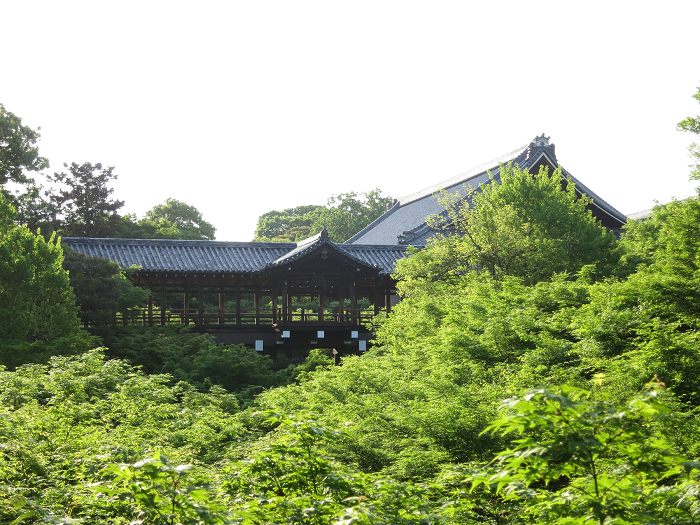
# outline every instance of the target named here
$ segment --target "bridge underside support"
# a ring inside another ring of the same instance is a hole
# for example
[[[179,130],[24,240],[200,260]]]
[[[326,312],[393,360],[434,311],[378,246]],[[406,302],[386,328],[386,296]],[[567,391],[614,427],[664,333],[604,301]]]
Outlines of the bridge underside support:
[[[345,325],[318,323],[281,323],[268,326],[252,325],[235,326],[227,325],[202,325],[190,327],[193,331],[212,335],[218,344],[243,344],[259,351],[267,353],[285,349],[334,348],[339,353],[351,353],[362,352],[368,349],[375,336],[363,325]]]

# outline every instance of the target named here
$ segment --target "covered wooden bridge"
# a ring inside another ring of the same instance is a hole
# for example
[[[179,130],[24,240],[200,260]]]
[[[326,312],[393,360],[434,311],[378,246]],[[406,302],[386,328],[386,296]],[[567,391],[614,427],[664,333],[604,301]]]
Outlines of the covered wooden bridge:
[[[391,273],[397,260],[406,256],[406,246],[371,246],[335,244],[324,229],[317,235],[298,243],[274,243],[85,238],[64,238],[63,242],[75,251],[117,262],[122,268],[137,267],[131,278],[134,284],[151,291],[148,306],[137,319],[129,321],[151,326],[173,324],[192,325],[193,330],[213,334],[220,343],[242,343],[261,351],[284,347],[319,347],[364,351],[372,336],[368,326],[374,317],[389,313],[398,300]]]

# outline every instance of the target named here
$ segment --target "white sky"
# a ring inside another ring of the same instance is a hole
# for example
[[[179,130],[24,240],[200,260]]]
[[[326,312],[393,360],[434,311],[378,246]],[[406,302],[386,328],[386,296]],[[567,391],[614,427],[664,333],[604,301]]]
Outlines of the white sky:
[[[697,184],[689,183],[687,148],[694,136],[676,131],[677,122],[700,111],[692,96],[700,82],[700,40],[697,36],[700,1],[430,1],[216,1],[182,2],[140,1],[100,2],[0,0],[0,34],[4,47],[0,64],[0,101],[28,125],[41,128],[40,152],[52,162],[50,172],[61,171],[63,162],[97,162],[116,166],[115,196],[127,202],[122,212],[141,215],[170,196],[196,206],[217,229],[217,240],[251,241],[258,216],[267,211],[306,204],[323,204],[330,194],[379,188],[392,197],[408,195],[517,148],[543,132],[551,137],[561,164],[622,213],[649,209],[655,201],[690,195]]]

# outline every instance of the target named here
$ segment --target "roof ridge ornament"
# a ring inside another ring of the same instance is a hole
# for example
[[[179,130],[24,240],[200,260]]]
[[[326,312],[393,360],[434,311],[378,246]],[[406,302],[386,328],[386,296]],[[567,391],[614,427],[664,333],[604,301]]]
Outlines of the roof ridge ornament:
[[[319,240],[326,241],[328,241],[330,239],[329,234],[325,225],[322,228],[322,229],[319,234]]]
[[[532,141],[534,142],[536,146],[542,147],[546,147],[550,146],[550,145],[549,141],[551,137],[545,137],[544,133],[540,136],[536,136],[534,140]]]

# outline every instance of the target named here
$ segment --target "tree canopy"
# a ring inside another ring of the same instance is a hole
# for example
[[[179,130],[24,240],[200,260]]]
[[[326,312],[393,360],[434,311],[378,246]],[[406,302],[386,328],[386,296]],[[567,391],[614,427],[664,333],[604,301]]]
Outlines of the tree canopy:
[[[173,224],[181,234],[180,238],[198,240],[214,240],[216,228],[214,226],[203,219],[201,212],[194,207],[176,199],[168,198],[164,204],[155,206],[145,214],[145,220],[149,221],[153,224]]]
[[[259,217],[254,241],[297,242],[315,234],[325,227],[334,242],[343,242],[382,215],[389,207],[393,199],[382,194],[380,189],[362,193],[352,192],[330,196],[325,206],[309,205],[286,209],[282,211],[269,211]]]
[[[282,211],[272,211],[264,213],[259,217],[256,229],[254,241],[295,242],[311,236],[311,226],[313,222],[311,212],[323,207],[318,205],[306,205],[292,208],[288,208]]]
[[[49,181],[60,184],[59,189],[51,195],[50,200],[55,204],[60,215],[61,232],[67,236],[90,237],[110,237],[119,219],[117,212],[124,205],[124,201],[116,200],[110,197],[114,191],[109,185],[110,181],[116,179],[117,175],[113,173],[114,167],[103,168],[101,163],[92,164],[87,162],[81,165],[74,163],[64,165],[68,172],[56,173],[52,176],[48,176]]]
[[[700,145],[694,142],[688,148],[690,156],[693,160],[693,164],[690,165],[691,169],[690,179],[700,180]],[[688,117],[677,124],[678,130],[689,132],[700,136],[700,116],[696,117]],[[700,103],[700,86],[697,91],[693,96]]]
[[[22,124],[21,118],[6,110],[4,105],[0,103],[0,186],[10,181],[27,184],[28,180],[25,171],[37,171],[49,167],[48,160],[39,155],[37,143],[40,138],[40,133]]]

